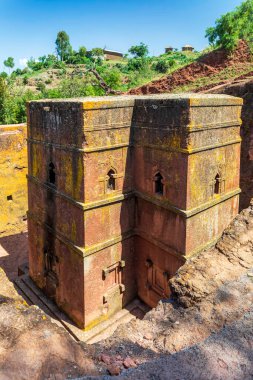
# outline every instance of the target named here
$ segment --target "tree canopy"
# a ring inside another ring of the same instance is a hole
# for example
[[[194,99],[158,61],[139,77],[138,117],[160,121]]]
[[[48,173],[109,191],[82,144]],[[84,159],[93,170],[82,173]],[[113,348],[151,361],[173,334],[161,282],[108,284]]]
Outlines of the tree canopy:
[[[8,57],[4,62],[4,66],[9,68],[10,69],[14,67],[15,66],[14,59],[13,57]]]
[[[71,55],[72,49],[69,38],[68,34],[64,31],[60,31],[59,33],[58,31],[57,37],[55,42],[56,46],[56,50],[58,55],[59,56],[61,61],[64,61]]]
[[[239,39],[243,39],[251,45],[253,44],[253,0],[247,0],[244,2],[233,11],[226,14],[217,19],[214,27],[209,27],[206,31],[206,36],[211,44],[217,47],[222,47],[226,49],[231,51],[237,46]]]
[[[149,47],[142,42],[138,45],[133,46],[127,51],[130,53],[136,58],[143,58],[147,56],[149,52],[148,48]]]

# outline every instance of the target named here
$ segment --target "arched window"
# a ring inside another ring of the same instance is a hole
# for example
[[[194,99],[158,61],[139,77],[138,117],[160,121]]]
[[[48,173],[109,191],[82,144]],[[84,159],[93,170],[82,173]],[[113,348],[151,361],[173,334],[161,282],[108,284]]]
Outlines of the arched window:
[[[107,174],[108,178],[107,185],[107,190],[110,191],[115,190],[116,187],[115,182],[115,171],[111,169]]]
[[[155,176],[154,178],[155,186],[155,194],[159,195],[163,195],[164,190],[163,177],[159,171]]]
[[[221,178],[219,174],[217,174],[215,178],[214,187],[214,194],[220,194],[221,190]]]
[[[48,179],[50,184],[55,185],[56,181],[55,167],[53,163],[52,162],[49,164]]]

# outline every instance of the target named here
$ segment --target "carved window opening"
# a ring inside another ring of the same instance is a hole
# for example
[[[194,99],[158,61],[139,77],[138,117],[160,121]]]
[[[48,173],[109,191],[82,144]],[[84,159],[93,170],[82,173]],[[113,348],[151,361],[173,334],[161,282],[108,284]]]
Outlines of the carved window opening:
[[[51,162],[49,165],[48,179],[50,184],[55,185],[56,181],[55,167],[53,163]]]
[[[217,174],[215,178],[214,189],[214,194],[220,194],[221,192],[221,178],[219,174]]]
[[[116,189],[115,174],[116,174],[114,170],[111,169],[107,174],[108,178],[107,183],[107,189],[108,191],[112,191]]]
[[[211,192],[211,196],[219,195],[225,192],[225,185],[226,179],[222,174],[218,172],[215,177],[216,178],[213,178],[210,184]]]
[[[155,186],[155,193],[156,195],[160,195],[160,196],[164,194],[164,190],[163,177],[159,171],[155,176],[154,178]]]

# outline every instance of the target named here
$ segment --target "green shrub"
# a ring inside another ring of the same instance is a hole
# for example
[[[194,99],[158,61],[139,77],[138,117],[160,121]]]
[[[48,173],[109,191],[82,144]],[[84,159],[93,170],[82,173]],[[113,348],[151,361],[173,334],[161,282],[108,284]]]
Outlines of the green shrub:
[[[87,78],[80,78],[76,77],[72,79],[66,79],[61,82],[57,89],[50,89],[43,91],[43,97],[50,98],[68,98],[88,96],[95,96],[104,95],[104,90],[97,84],[95,79],[91,85],[91,79],[87,80]]]
[[[124,69],[125,72],[134,71],[139,71],[143,70],[148,69],[148,59],[144,58],[131,58],[133,59],[129,59],[127,64]]]
[[[120,71],[120,70],[115,67],[106,67],[104,68],[98,67],[97,70],[103,79],[106,84],[111,88],[114,89],[118,89],[122,83],[122,75]]]
[[[61,61],[58,61],[54,62],[54,63],[52,67],[55,69],[59,69],[66,70],[66,66],[65,62]]]
[[[26,102],[39,97],[30,91],[18,91],[14,89],[12,85],[8,85],[4,79],[0,77],[0,124],[4,124],[19,123],[26,121]]]
[[[41,92],[43,93],[44,92],[46,88],[45,83],[44,83],[41,81],[40,80],[37,84],[36,89]]]
[[[167,61],[163,59],[159,59],[154,65],[155,72],[156,71],[160,73],[166,73],[169,67],[170,67],[170,62],[172,61]]]
[[[28,84],[29,78],[26,74],[23,78],[23,84],[26,85]]]
[[[0,78],[6,79],[8,76],[8,74],[7,73],[3,71],[3,72],[0,73]]]

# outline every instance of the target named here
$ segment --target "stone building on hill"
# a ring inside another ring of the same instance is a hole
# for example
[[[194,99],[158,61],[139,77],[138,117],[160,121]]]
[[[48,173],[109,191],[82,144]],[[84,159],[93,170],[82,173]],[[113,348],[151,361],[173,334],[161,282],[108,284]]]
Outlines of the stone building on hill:
[[[170,46],[169,47],[165,47],[165,53],[173,52],[174,50],[174,48]]]
[[[123,58],[123,53],[122,53],[115,51],[108,50],[104,49],[104,56],[106,60],[122,60]]]
[[[194,51],[194,47],[193,47],[190,45],[185,45],[182,47],[182,51],[185,51],[183,52],[188,51],[193,52]]]

